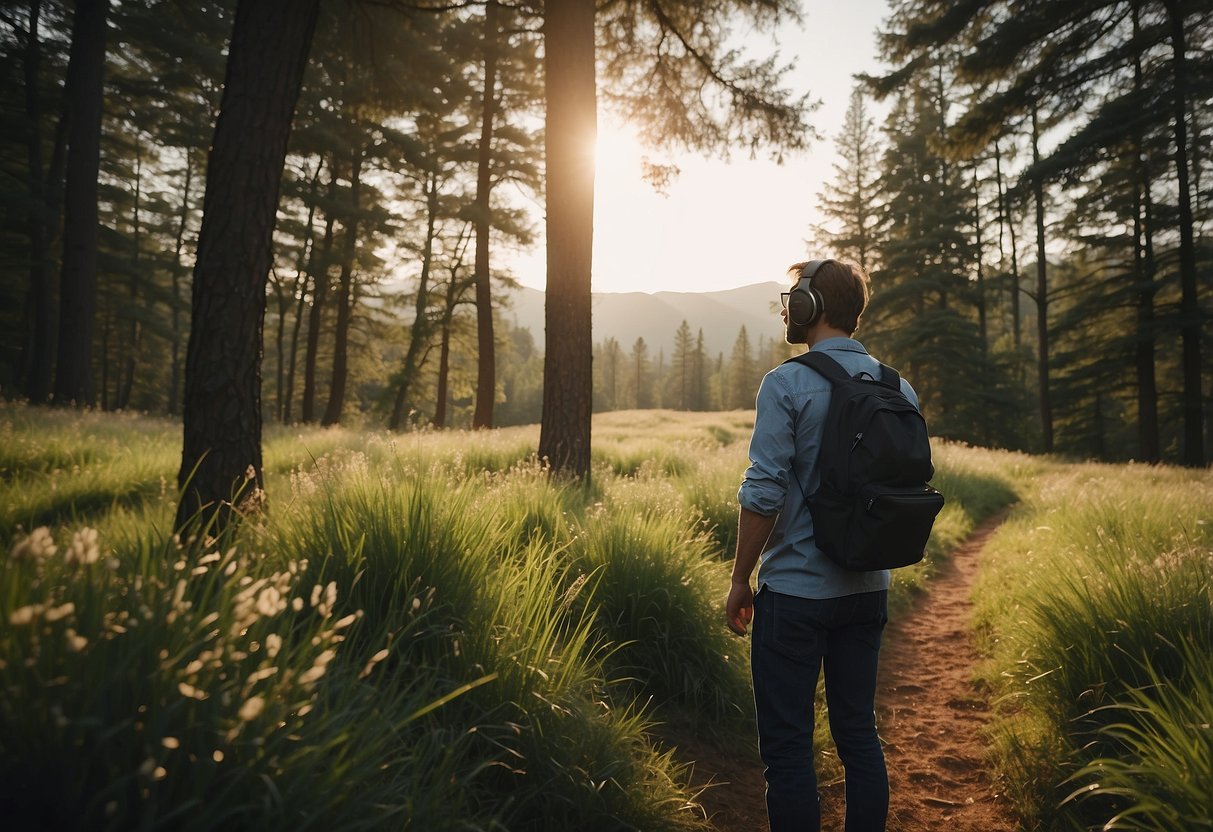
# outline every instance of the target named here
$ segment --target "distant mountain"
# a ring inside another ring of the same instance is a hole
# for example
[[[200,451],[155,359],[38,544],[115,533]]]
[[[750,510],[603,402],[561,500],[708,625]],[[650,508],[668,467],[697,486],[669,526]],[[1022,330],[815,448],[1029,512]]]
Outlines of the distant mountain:
[[[613,336],[627,353],[639,336],[644,338],[653,357],[663,350],[668,358],[672,351],[675,333],[685,319],[695,337],[703,329],[706,351],[710,357],[722,353],[728,358],[741,326],[745,326],[752,345],[756,346],[760,337],[782,338],[783,329],[778,310],[779,292],[785,288],[777,282],[766,282],[723,291],[696,293],[666,292],[648,293],[593,293],[592,324],[594,343]],[[537,345],[542,347],[544,332],[544,291],[521,287],[511,293],[511,305],[503,315],[517,326],[530,329]]]

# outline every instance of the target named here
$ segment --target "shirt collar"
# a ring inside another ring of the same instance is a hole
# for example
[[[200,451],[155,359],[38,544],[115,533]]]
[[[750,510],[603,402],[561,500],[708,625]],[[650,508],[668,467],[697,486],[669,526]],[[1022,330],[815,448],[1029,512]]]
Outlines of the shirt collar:
[[[815,351],[830,350],[850,351],[864,354],[868,354],[863,345],[858,341],[853,338],[838,336],[825,339],[815,344],[811,349]]]

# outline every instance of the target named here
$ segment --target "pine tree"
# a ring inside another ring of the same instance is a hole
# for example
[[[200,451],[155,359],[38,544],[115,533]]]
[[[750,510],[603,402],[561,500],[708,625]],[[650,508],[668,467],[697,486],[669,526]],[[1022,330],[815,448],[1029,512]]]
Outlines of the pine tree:
[[[649,357],[648,346],[643,337],[639,337],[633,345],[630,355],[630,371],[631,403],[633,408],[640,409],[647,409],[653,407],[653,393],[651,375],[651,365]]]
[[[672,399],[668,404],[679,410],[688,410],[692,408],[694,389],[695,361],[695,345],[689,324],[684,318],[675,334],[674,348],[672,353],[670,387]]]
[[[981,424],[982,391],[987,389],[988,369],[979,359],[981,348],[968,272],[973,259],[968,229],[964,172],[932,149],[943,129],[947,105],[942,67],[916,78],[898,98],[888,118],[886,130],[889,137],[881,186],[889,232],[880,249],[882,268],[873,277],[871,309],[863,317],[865,340],[885,362],[897,367],[912,380],[933,431],[978,442],[974,427]]]
[[[873,120],[867,115],[865,89],[857,84],[853,90],[842,128],[835,140],[836,151],[842,161],[834,163],[835,181],[826,184],[823,192],[818,195],[817,204],[819,211],[833,222],[833,229],[820,225],[814,227],[815,243],[832,256],[850,259],[869,273],[876,266],[873,257],[879,245],[881,212],[879,207],[880,145]]]
[[[744,324],[740,329],[731,352],[728,373],[727,407],[731,409],[753,409],[757,392],[756,373],[756,364],[752,346]]]

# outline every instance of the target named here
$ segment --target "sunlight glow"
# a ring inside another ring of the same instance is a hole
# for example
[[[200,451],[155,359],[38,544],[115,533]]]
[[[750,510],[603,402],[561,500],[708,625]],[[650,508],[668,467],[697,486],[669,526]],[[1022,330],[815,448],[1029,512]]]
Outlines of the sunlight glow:
[[[878,64],[872,36],[887,9],[886,0],[852,0],[845,4],[808,0],[804,27],[791,23],[780,29],[774,42],[790,54],[812,40],[812,61],[802,56],[788,83],[797,90],[808,90],[823,103],[810,120],[823,137],[803,153],[787,155],[781,166],[764,154],[737,149],[726,159],[650,150],[637,141],[635,132],[604,107],[599,110],[595,162],[596,177],[592,288],[596,292],[718,291],[768,281],[783,281],[787,264],[829,254],[814,250],[809,241],[813,224],[823,221],[817,206],[819,192],[833,176],[834,140],[841,128],[855,73],[875,71]],[[535,247],[517,253],[507,264],[511,273],[525,285],[542,290],[547,279],[542,222]],[[680,171],[659,191],[644,179],[647,164],[671,165]],[[749,44],[759,55],[772,48],[770,37]],[[872,115],[880,123],[880,107],[873,105]]]

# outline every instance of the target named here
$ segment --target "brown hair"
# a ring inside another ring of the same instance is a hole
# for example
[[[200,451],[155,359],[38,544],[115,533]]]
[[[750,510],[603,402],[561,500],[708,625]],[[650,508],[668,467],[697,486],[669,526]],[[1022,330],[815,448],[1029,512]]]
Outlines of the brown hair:
[[[831,260],[823,264],[811,279],[811,287],[821,294],[825,311],[823,315],[829,324],[851,335],[858,328],[859,320],[866,308],[870,294],[870,279],[863,269],[851,263]],[[789,267],[788,274],[795,284],[807,262],[800,262]]]

